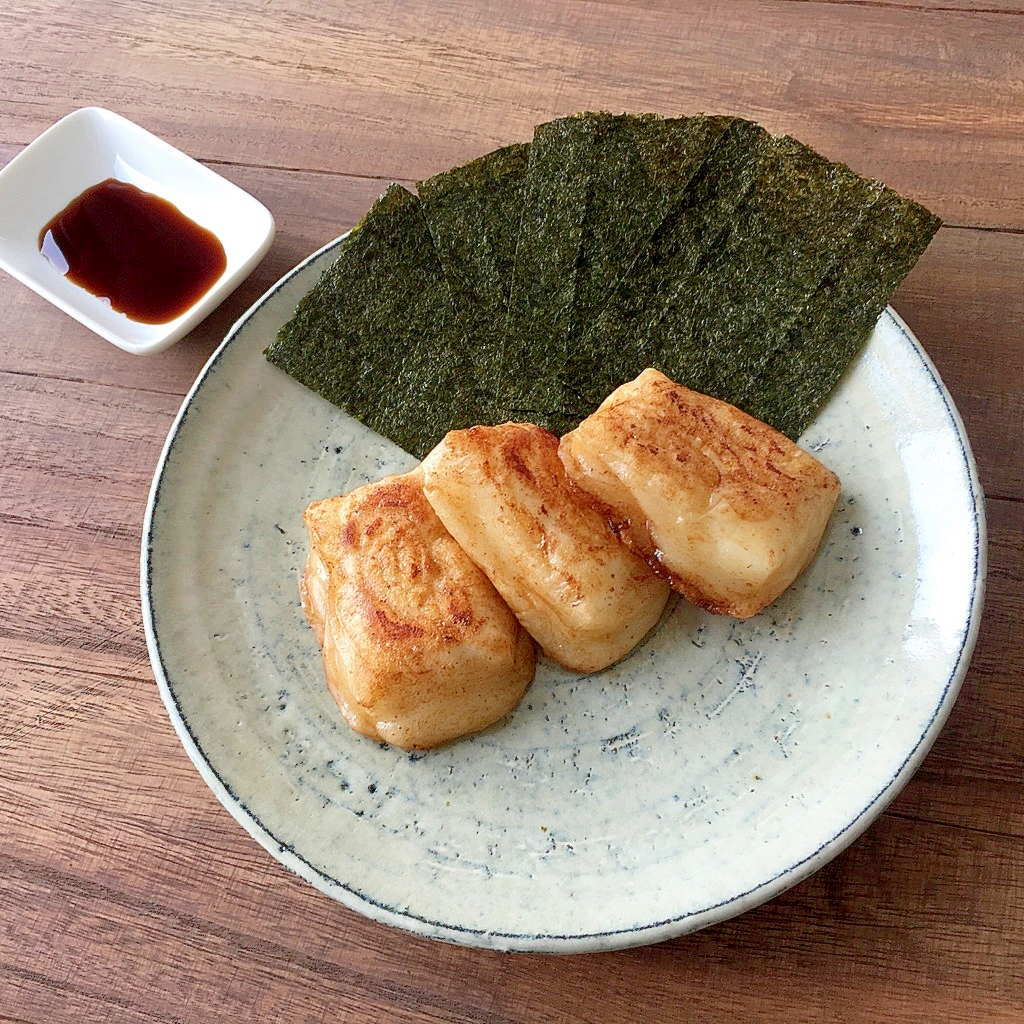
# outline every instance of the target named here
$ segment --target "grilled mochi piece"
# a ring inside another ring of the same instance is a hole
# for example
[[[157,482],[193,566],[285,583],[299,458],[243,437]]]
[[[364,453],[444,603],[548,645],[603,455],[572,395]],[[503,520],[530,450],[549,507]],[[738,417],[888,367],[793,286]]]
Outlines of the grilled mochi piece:
[[[534,676],[537,648],[488,580],[447,532],[424,497],[419,470],[362,486],[344,496],[313,502],[303,514],[312,542],[301,586],[302,607],[321,645],[327,685],[349,726],[365,736],[408,749],[430,748],[485,728],[515,709]]]
[[[840,492],[839,478],[784,435],[733,406],[678,385],[656,369],[647,369],[632,381],[617,388],[594,413],[561,439],[559,454],[572,481],[606,505],[623,541],[642,556],[689,600],[713,612],[747,619],[775,600],[811,562]]]
[[[582,672],[597,671],[624,657],[660,619],[671,589],[651,571],[645,561],[620,544],[605,516],[586,495],[571,487],[558,456],[558,437],[532,424],[507,423],[499,426],[479,426],[450,432],[423,462],[425,494],[445,526],[485,573],[547,655],[569,669]]]

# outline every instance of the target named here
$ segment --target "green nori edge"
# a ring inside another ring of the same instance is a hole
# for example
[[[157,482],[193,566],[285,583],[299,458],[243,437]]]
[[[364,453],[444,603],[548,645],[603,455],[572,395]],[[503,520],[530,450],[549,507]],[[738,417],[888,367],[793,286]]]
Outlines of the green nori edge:
[[[493,332],[495,323],[501,323],[505,317],[511,284],[523,202],[524,185],[529,159],[530,143],[518,143],[497,150],[460,167],[439,174],[417,184],[417,191],[436,251],[457,308],[470,330]]]
[[[391,185],[348,239],[337,259],[305,297],[265,353],[269,360],[310,388],[417,457],[423,457],[451,427],[471,425],[487,412],[476,403],[471,354],[417,198],[399,185]]]
[[[420,184],[421,199],[394,184],[352,233],[332,265],[267,350],[268,360],[420,458],[451,428],[527,418],[559,434],[573,428],[616,387],[653,365],[685,385],[734,403],[795,439],[805,430],[865,342],[894,289],[919,258],[941,222],[925,209],[788,137],[774,137],[752,121],[721,117],[674,118],[588,113],[539,125],[532,141],[500,150]]]
[[[788,332],[785,343],[772,352],[755,379],[734,403],[756,417],[768,422],[794,440],[806,430],[870,336],[892,293],[918,260],[942,223],[940,219],[922,206],[879,184],[880,193],[842,257],[836,260]]]
[[[552,412],[562,404],[543,384],[560,378],[577,345],[577,338],[609,298],[614,286],[641,252],[732,119],[697,116],[668,119],[655,115],[585,113],[539,125],[534,134],[506,332],[506,356],[497,380],[511,409],[551,423],[541,410]]]
[[[779,363],[802,311],[842,260],[849,276],[857,259],[876,260],[870,244],[859,251],[854,244],[882,194],[883,188],[789,138],[775,138],[751,122],[736,120],[729,125],[685,192],[585,333],[580,336],[556,380],[535,382],[523,412],[543,419],[556,433],[570,429],[618,385],[654,365],[682,384],[743,407],[750,407],[772,359]],[[780,418],[769,403],[760,404],[761,418],[779,428],[788,427],[792,417]]]

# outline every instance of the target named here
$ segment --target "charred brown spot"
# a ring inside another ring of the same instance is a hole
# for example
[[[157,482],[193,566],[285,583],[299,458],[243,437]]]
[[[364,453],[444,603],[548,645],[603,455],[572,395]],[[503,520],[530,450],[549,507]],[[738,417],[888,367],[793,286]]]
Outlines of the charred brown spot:
[[[458,606],[453,604],[449,611],[449,615],[452,622],[459,626],[464,628],[470,626],[473,622],[474,616],[471,608],[464,606]]]
[[[446,620],[442,627],[441,634],[442,641],[447,644],[456,644],[461,643],[467,632],[474,624],[474,616],[471,608],[453,603],[449,606]]]
[[[374,504],[380,508],[391,508],[418,505],[418,495],[417,490],[405,481],[399,480],[393,480],[382,483],[374,495]]]
[[[382,608],[375,608],[372,612],[372,617],[379,630],[388,640],[397,641],[419,638],[424,635],[424,629],[415,623],[405,620],[401,621],[390,618]]]
[[[508,446],[503,453],[505,461],[508,467],[529,483],[533,484],[535,481],[534,475],[516,448]]]

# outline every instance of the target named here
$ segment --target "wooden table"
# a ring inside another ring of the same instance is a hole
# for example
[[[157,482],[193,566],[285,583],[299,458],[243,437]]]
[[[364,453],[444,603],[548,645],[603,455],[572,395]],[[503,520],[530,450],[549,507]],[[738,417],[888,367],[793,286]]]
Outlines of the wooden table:
[[[1024,5],[1018,0],[680,3],[675,0],[392,0],[136,3],[88,0],[76,5],[13,0],[0,14],[0,164],[66,112],[94,103],[119,111],[248,189],[275,212],[279,233],[265,262],[206,322],[170,351],[135,358],[100,340],[7,276],[0,275],[0,1017],[5,1022],[178,1021],[787,1021],[1024,1021],[1024,716],[1022,712],[1024,520]],[[936,362],[967,424],[987,496],[990,535],[988,600],[973,663],[949,723],[912,782],[864,836],[817,874],[754,912],[691,936],[637,950],[567,957],[481,951],[420,939],[366,920],[308,887],[257,846],[217,802],[183,752],[158,695],[144,642],[138,582],[139,541],[148,488],[167,431],[183,395],[231,323],[284,271],[358,219],[389,180],[408,183],[530,134],[534,124],[556,115],[591,109],[736,113],[795,136],[924,202],[947,222],[893,301]]]

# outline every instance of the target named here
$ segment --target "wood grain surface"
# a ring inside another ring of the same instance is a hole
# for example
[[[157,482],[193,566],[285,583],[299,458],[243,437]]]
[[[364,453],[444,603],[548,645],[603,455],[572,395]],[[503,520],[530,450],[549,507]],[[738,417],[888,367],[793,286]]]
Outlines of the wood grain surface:
[[[85,0],[77,4],[8,2],[0,13],[0,165],[76,106],[102,105],[126,115],[249,190],[273,210],[279,231],[266,260],[223,306],[179,345],[155,357],[130,357],[94,336],[9,277],[0,276],[0,1022],[384,1021],[397,1022],[1018,1022],[1024,1020],[1024,629],[1024,4],[1015,0],[687,2],[671,0],[377,0],[176,2]],[[927,347],[965,419],[987,497],[990,547],[987,606],[971,668],[949,722],[915,778],[869,831],[816,875],[755,911],[694,935],[636,950],[576,956],[501,954],[430,942],[371,922],[318,894],[265,853],[218,803],[184,753],[162,706],[145,649],[138,583],[139,546],[148,486],[179,402],[230,324],[281,274],[359,218],[391,179],[409,183],[506,143],[529,138],[535,122],[586,109],[735,113],[796,137],[924,202],[947,222],[892,302]]]

